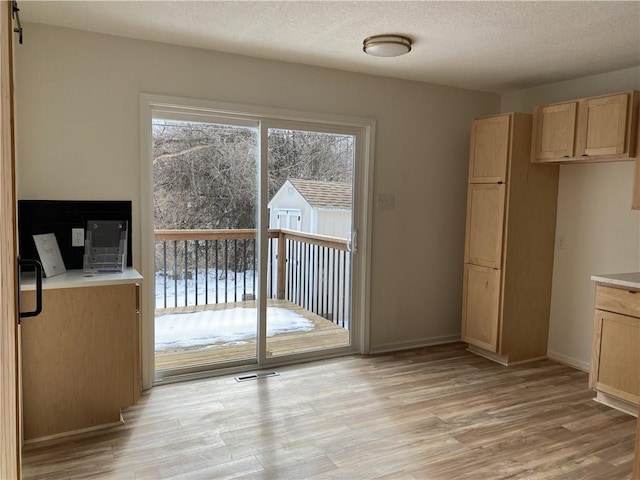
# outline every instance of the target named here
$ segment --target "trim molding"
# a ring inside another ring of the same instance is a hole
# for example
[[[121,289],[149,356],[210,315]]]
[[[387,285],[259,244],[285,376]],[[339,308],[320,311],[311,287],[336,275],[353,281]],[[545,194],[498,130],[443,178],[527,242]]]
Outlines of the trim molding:
[[[638,417],[639,412],[635,405],[628,402],[607,394],[603,392],[596,392],[596,396],[593,400],[597,402],[620,411],[635,417]]]
[[[561,353],[549,350],[547,353],[547,358],[551,360],[555,361],[588,373],[590,372],[590,363]]]
[[[449,335],[434,337],[428,337],[406,342],[394,342],[376,345],[371,345],[368,353],[373,354],[385,353],[394,351],[407,350],[425,347],[445,344],[458,342],[462,339],[459,333],[454,335]]]
[[[71,431],[25,440],[23,445],[29,445],[55,440],[67,439],[72,436],[75,439],[87,438],[93,436],[105,434],[109,429],[120,427],[126,423],[120,413],[120,420],[115,422],[108,423]]]

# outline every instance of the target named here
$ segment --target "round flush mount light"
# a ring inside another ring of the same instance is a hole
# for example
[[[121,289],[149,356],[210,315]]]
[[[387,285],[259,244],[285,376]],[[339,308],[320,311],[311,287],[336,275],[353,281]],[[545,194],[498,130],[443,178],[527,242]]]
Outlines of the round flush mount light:
[[[392,34],[386,34],[384,35],[377,35],[366,38],[363,42],[363,51],[370,55],[381,57],[393,57],[402,55],[411,52],[411,39],[404,36]]]

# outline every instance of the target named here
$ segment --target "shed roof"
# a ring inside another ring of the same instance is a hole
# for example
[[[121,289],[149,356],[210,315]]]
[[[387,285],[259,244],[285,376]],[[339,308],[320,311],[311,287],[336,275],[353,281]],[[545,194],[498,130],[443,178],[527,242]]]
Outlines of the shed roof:
[[[289,179],[289,181],[298,191],[312,207],[319,207],[348,209],[352,209],[352,185],[349,183],[294,179]]]

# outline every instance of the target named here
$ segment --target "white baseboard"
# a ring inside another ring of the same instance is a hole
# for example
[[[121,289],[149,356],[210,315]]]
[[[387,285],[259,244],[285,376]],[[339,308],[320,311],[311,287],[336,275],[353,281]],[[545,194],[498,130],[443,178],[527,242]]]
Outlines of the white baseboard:
[[[370,354],[374,354],[405,350],[413,349],[444,344],[457,342],[461,340],[460,334],[450,335],[435,337],[430,337],[409,341],[387,343],[385,344],[371,345],[369,351]]]
[[[590,369],[590,362],[586,362],[582,360],[557,352],[551,351],[547,351],[547,358],[569,366],[585,372],[589,373]]]

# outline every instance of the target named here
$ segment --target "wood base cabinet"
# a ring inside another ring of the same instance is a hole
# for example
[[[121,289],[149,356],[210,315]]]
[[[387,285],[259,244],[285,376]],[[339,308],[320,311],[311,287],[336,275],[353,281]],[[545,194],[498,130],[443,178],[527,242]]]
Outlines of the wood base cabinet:
[[[609,397],[630,404],[634,413],[640,404],[640,290],[629,288],[621,288],[597,284],[596,289],[593,342],[590,376],[590,386],[600,394],[605,394],[603,403],[610,403],[605,399]]]
[[[139,323],[139,293],[137,284],[119,284],[105,286],[47,289],[43,290],[43,312],[37,317],[25,319],[21,326],[24,437],[26,441],[50,438],[74,432],[81,432],[121,422],[120,410],[137,402],[140,392]],[[26,309],[33,302],[34,291],[22,292],[22,299]]]
[[[546,356],[554,246],[558,175],[558,166],[531,164],[530,159],[532,116],[518,113],[507,113],[473,120],[472,125],[468,187],[463,292],[462,340],[473,346],[472,350],[506,364],[538,358]]]
[[[632,478],[636,479],[640,478],[640,408],[638,412],[637,430],[636,435],[635,451],[633,463],[633,469]]]

